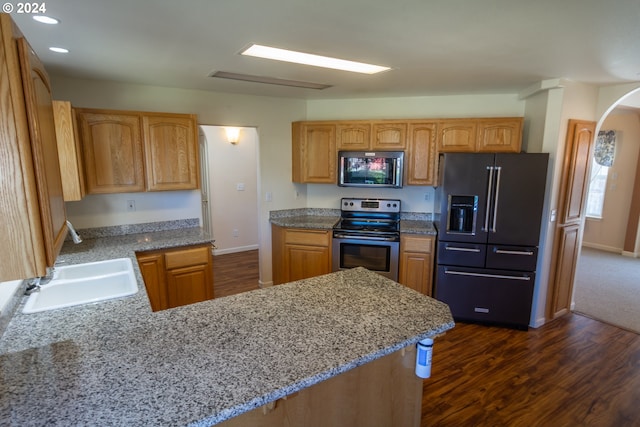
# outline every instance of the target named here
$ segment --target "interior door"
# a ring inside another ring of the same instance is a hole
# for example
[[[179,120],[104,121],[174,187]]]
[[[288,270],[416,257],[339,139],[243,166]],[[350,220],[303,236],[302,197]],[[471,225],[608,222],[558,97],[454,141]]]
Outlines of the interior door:
[[[579,254],[585,214],[585,208],[589,174],[595,139],[595,122],[575,120],[569,120],[561,183],[558,202],[558,218],[554,240],[553,253],[552,257],[553,263],[547,297],[547,320],[553,319],[569,312],[573,293],[576,263]]]

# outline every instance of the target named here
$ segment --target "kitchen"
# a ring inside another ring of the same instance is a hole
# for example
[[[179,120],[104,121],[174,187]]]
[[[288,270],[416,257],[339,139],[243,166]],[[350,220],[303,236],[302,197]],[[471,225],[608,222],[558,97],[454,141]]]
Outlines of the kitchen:
[[[87,80],[54,75],[53,82],[55,98],[72,100],[74,105],[103,108],[170,111],[198,114],[199,122],[236,125],[255,126],[259,129],[261,145],[269,148],[261,150],[260,163],[260,178],[263,194],[271,192],[274,196],[271,202],[263,201],[260,206],[261,279],[267,284],[271,277],[270,231],[268,225],[269,212],[274,210],[310,207],[336,209],[340,196],[355,196],[353,192],[336,190],[334,185],[306,185],[291,183],[291,171],[284,159],[290,158],[291,146],[290,123],[297,120],[346,118],[353,119],[421,117],[457,117],[524,116],[531,120],[528,135],[547,135],[544,140],[530,137],[530,148],[552,152],[560,149],[562,126],[534,119],[545,114],[581,115],[590,118],[596,117],[587,105],[594,105],[600,96],[601,104],[612,105],[623,93],[615,88],[603,89],[600,95],[595,87],[571,82],[556,82],[545,82],[544,94],[533,95],[526,100],[520,99],[515,93],[486,95],[420,96],[399,99],[303,100],[217,93],[137,84]],[[356,195],[363,196],[371,195],[402,199],[407,211],[433,212],[433,191],[430,187],[422,188],[418,187]],[[186,193],[186,203],[189,217],[198,217],[200,209],[197,199]],[[538,295],[536,322],[541,322],[544,296]],[[150,207],[162,213],[165,203],[159,199],[151,202]],[[549,94],[553,94],[552,105],[539,105]],[[164,219],[173,220],[173,212],[167,212]],[[126,212],[116,212],[112,214],[121,216],[126,221]],[[544,283],[538,289],[544,292]]]

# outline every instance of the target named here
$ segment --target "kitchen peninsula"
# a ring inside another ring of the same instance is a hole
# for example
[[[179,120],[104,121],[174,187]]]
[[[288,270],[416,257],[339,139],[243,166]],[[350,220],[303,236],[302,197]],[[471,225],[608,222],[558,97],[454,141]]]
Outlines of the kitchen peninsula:
[[[111,301],[32,314],[16,313],[0,342],[0,423],[4,425],[171,425],[208,426],[225,421],[232,422],[263,408],[273,408],[272,413],[277,413],[281,403],[293,402],[313,387],[342,377],[350,381],[352,373],[395,355],[406,361],[401,366],[412,375],[412,346],[423,338],[436,336],[455,326],[448,307],[367,270],[360,268],[157,312],[151,311],[140,273],[136,265],[140,291],[135,296]],[[96,250],[108,258],[127,256],[135,260],[135,251],[168,245],[171,239],[154,242],[155,234],[149,233],[147,239],[136,239],[136,235],[122,236],[117,244],[109,244],[103,239],[86,239],[84,243],[61,254],[72,263],[96,261]],[[205,238],[196,230],[168,232],[178,241],[191,233],[188,245]]]

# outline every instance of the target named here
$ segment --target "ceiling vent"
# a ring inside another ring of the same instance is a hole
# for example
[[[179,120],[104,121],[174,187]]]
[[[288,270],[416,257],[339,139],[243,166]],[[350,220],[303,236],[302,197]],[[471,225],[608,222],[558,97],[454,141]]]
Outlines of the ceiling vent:
[[[208,75],[211,77],[220,78],[244,81],[293,87],[296,87],[321,90],[331,87],[331,85],[321,84],[294,80],[252,75],[221,71],[215,71]]]

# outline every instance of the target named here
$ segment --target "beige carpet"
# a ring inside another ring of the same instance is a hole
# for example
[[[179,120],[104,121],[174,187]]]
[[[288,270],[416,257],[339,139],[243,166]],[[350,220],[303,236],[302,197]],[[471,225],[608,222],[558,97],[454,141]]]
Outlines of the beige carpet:
[[[574,311],[616,326],[633,331],[640,334],[640,259],[628,257],[609,252],[583,247],[578,261],[574,295],[575,307]]]

